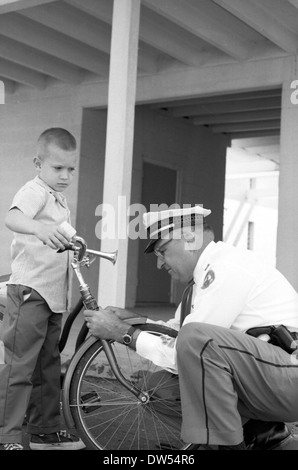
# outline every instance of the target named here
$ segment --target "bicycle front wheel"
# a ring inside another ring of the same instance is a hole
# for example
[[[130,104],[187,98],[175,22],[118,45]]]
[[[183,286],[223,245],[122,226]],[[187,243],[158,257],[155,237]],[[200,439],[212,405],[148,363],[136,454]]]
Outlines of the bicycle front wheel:
[[[120,371],[129,385],[135,387],[148,397],[145,403],[116,379],[103,349],[102,343],[98,339],[85,353],[77,365],[72,377],[69,394],[70,398],[69,403],[72,416],[78,433],[89,449],[106,450],[136,450],[179,449],[186,448],[180,437],[181,419],[180,401],[175,394],[171,396],[170,391],[179,386],[177,377],[161,369],[148,360],[140,356],[133,350],[122,344],[111,342],[110,344]],[[177,331],[155,324],[142,324],[137,327],[155,335],[167,335],[173,337],[177,335]]]

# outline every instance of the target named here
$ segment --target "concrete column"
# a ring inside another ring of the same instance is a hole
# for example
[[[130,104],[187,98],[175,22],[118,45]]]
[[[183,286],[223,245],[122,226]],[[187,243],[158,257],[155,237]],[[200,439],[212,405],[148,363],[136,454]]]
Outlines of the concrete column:
[[[297,291],[298,289],[298,110],[297,93],[293,87],[295,85],[293,82],[298,79],[298,74],[296,61],[293,61],[287,73],[288,77],[283,83],[280,144],[280,167],[279,190],[279,208],[277,240],[277,267],[287,278],[292,284]]]
[[[101,260],[99,281],[98,298],[99,304],[104,307],[109,304],[125,307],[125,300],[127,273],[128,240],[126,234],[127,227],[126,208],[130,203],[132,167],[135,105],[139,30],[140,8],[140,0],[114,0],[111,51],[108,102],[107,134],[106,145],[103,200],[104,208],[102,224],[101,251],[111,251],[118,250],[117,266],[112,266],[107,260]]]

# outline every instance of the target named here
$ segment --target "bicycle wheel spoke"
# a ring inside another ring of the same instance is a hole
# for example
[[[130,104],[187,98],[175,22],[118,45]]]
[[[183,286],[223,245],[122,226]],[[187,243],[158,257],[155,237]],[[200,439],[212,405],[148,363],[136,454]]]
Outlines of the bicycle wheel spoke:
[[[106,443],[107,447],[109,444],[113,439],[118,431],[121,427],[123,423],[124,423],[127,416],[127,413],[122,412],[122,413],[118,415],[117,419],[117,427],[115,427],[114,431],[111,433]],[[106,435],[109,435],[109,427],[105,427],[103,431]],[[101,436],[97,435],[97,439],[98,438]],[[124,439],[124,437],[122,440],[123,443]],[[112,425],[112,422],[109,424]],[[121,418],[122,416],[122,420]],[[120,423],[119,421],[120,419]]]

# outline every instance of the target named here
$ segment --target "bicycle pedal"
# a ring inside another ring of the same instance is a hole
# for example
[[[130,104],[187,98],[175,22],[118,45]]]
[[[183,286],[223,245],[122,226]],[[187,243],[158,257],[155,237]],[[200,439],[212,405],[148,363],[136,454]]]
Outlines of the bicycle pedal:
[[[91,391],[81,396],[80,400],[82,405],[82,409],[85,413],[89,413],[101,407],[100,402],[101,402],[101,398],[99,394],[95,391]]]

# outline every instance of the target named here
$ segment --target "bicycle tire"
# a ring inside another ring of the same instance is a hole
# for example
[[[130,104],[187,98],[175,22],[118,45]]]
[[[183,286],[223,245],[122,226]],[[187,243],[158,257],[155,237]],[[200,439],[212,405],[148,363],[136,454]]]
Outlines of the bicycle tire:
[[[154,393],[150,400],[144,404],[118,381],[110,368],[100,340],[90,346],[78,363],[72,375],[69,391],[69,405],[72,417],[78,434],[90,450],[131,450],[186,449],[187,445],[181,441],[180,433],[181,421],[181,409],[172,422],[173,416],[167,416],[159,413],[156,408],[161,406],[161,398],[155,399],[159,392],[155,383]],[[114,342],[110,342],[122,374],[132,383],[141,383],[146,387],[151,374],[162,370],[150,361],[140,356],[133,350],[124,345]],[[177,336],[177,331],[162,325],[149,323],[136,326],[140,329],[156,335]],[[168,380],[173,379],[172,374],[165,374]],[[151,394],[153,390],[141,389]],[[161,386],[166,386],[164,381]]]

